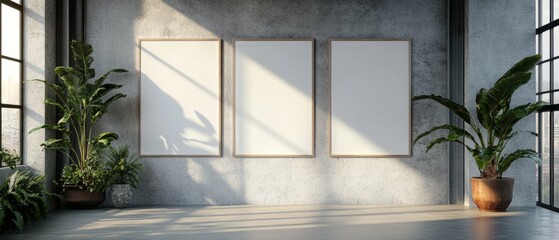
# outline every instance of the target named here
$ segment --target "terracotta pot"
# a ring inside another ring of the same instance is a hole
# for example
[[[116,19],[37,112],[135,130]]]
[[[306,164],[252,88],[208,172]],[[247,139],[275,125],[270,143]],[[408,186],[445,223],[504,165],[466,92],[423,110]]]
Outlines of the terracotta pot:
[[[80,186],[64,186],[63,196],[66,208],[73,209],[93,209],[98,207],[105,199],[105,192],[90,192],[84,188],[80,190]]]
[[[472,193],[472,197],[474,202],[481,211],[499,212],[503,212],[507,209],[511,202],[513,197],[513,189],[514,179],[510,178],[494,179],[484,179],[477,177],[473,177],[471,180]]]

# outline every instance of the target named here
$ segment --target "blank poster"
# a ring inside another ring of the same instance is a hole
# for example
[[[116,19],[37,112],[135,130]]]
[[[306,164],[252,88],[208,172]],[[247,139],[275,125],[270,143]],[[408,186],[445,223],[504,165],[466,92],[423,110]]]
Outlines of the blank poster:
[[[310,39],[248,39],[235,41],[234,78],[234,154],[238,157],[314,157],[314,40]]]
[[[140,155],[145,156],[221,156],[221,39],[208,39],[206,40],[140,40],[140,107]]]
[[[398,157],[411,156],[411,69],[410,50],[411,42],[407,40],[334,40],[330,40],[331,73],[330,150],[331,157]]]

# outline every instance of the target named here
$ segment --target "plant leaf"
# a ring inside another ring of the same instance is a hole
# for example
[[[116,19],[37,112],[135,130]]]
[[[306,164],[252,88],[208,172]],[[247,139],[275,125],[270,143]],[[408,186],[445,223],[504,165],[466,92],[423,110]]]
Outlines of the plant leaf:
[[[40,82],[44,84],[52,90],[59,95],[62,95],[64,91],[64,88],[61,86],[55,83],[48,82],[44,80],[38,79],[34,79],[29,81],[35,81]]]
[[[541,159],[538,153],[535,151],[531,149],[519,149],[505,156],[500,160],[498,164],[499,172],[502,173],[506,171],[514,161],[515,161],[522,158],[526,158],[534,160],[537,164],[541,164]]]
[[[499,137],[503,138],[511,133],[514,125],[519,121],[529,115],[537,111],[548,104],[542,101],[534,103],[530,103],[513,108],[506,111],[499,115],[494,118],[494,122],[495,130]]]
[[[100,77],[95,81],[95,85],[98,87],[102,85],[108,76],[112,73],[123,73],[128,72],[127,70],[123,69],[112,69]]]
[[[498,81],[501,81],[502,79],[507,78],[517,73],[524,72],[526,72],[533,68],[536,64],[541,58],[541,54],[537,54],[525,58],[518,62],[509,69]]]
[[[427,99],[433,100],[446,107],[457,115],[465,122],[471,125],[471,115],[467,109],[463,106],[448,99],[440,96],[434,95],[422,95],[418,96],[414,96],[412,99],[413,101]]]
[[[434,140],[429,143],[426,148],[426,152],[427,152],[433,147],[438,144],[446,142],[455,142],[459,143],[463,145],[470,151],[471,151],[471,148],[463,143],[462,141],[455,139],[451,139],[443,137],[442,137]]]
[[[471,151],[474,158],[479,169],[482,170],[486,168],[491,161],[496,155],[500,149],[496,146],[490,146],[485,148],[479,147],[477,147]]]
[[[497,115],[501,111],[508,107],[511,98],[514,92],[521,86],[527,83],[531,78],[531,73],[527,72],[522,73],[516,73],[495,83],[495,85],[487,91],[487,93],[481,97],[480,102],[476,103],[486,105],[487,111],[481,113],[486,115],[484,119],[491,119]]]
[[[92,139],[92,144],[95,146],[99,147],[104,148],[109,146],[113,140],[117,140],[118,139],[118,135],[116,133],[112,132],[104,132],[99,134]]]
[[[22,215],[19,211],[15,211],[14,213],[15,219],[12,219],[12,221],[15,225],[19,231],[21,231],[23,230],[24,222],[25,224],[24,219]]]
[[[417,141],[426,136],[434,132],[435,131],[443,129],[449,130],[449,132],[447,138],[452,141],[457,140],[461,140],[458,138],[464,137],[471,140],[476,145],[478,145],[474,138],[469,132],[454,125],[448,124],[445,125],[437,126],[421,134],[416,137],[413,143],[415,144]]]

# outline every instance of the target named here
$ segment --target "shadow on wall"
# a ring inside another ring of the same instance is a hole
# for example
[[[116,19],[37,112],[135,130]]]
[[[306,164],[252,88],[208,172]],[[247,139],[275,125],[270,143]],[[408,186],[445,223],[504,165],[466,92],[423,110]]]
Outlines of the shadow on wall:
[[[146,166],[144,176],[141,178],[140,191],[149,192],[149,203],[161,204],[193,202],[209,204],[216,204],[215,199],[231,198],[235,202],[242,200],[237,191],[231,189],[226,181],[221,178],[209,177],[223,174],[214,169],[211,164],[214,160],[206,159],[203,161],[194,161],[189,159],[179,158],[153,159],[150,157],[144,157],[143,161]],[[158,96],[168,96],[158,100],[160,104],[165,105],[168,110],[164,116],[157,116],[162,119],[180,119],[185,124],[179,127],[183,128],[172,131],[159,132],[161,139],[161,143],[165,145],[166,149],[172,152],[183,152],[182,147],[188,146],[184,143],[192,140],[183,138],[182,133],[190,129],[215,131],[215,129],[203,115],[196,113],[204,124],[200,125],[184,117],[183,110],[175,100],[163,93],[158,94]],[[147,87],[160,90],[159,88],[150,81],[146,81]],[[165,192],[166,198],[162,199],[158,192]],[[162,160],[166,164],[159,164]],[[215,187],[220,191],[214,191]],[[211,140],[217,142],[215,138]],[[184,194],[186,192],[191,194]]]
[[[164,127],[148,129],[144,129],[143,135],[147,133],[148,135],[160,137],[157,141],[153,140],[149,142],[158,146],[145,146],[151,149],[162,147],[170,154],[178,154],[186,152],[203,152],[204,148],[198,148],[195,146],[215,146],[219,142],[214,136],[217,131],[215,126],[213,126],[205,116],[196,111],[195,114],[199,121],[197,122],[184,117],[184,112],[180,104],[163,91],[158,86],[154,84],[152,80],[143,74],[141,79],[147,79],[141,84],[145,87],[150,89],[151,94],[158,97],[157,102],[158,106],[151,106],[151,108],[160,108],[164,106],[167,111],[162,115],[156,116],[156,118],[147,118],[144,123],[148,126],[160,126],[165,119],[173,119],[175,124],[180,123],[177,129],[172,129]],[[190,131],[209,133],[205,136],[209,139],[205,141],[186,138],[182,135]],[[179,80],[188,79],[186,76]],[[146,104],[156,104],[148,102]],[[141,113],[145,115],[150,113]]]

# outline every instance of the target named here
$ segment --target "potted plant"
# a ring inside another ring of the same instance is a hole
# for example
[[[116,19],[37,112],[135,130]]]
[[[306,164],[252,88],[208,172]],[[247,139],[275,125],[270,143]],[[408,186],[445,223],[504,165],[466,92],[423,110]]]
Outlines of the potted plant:
[[[48,192],[44,184],[44,175],[34,175],[31,170],[22,170],[18,169],[0,184],[0,234],[6,233],[16,230],[22,231],[25,225],[31,221],[39,219],[46,216],[48,212],[48,205],[46,199],[49,196],[59,197],[60,196]],[[8,151],[2,148],[0,152],[2,162],[13,170],[15,169],[17,164],[22,159],[13,151]]]
[[[4,165],[9,167],[12,169],[14,169],[17,164],[17,163],[21,162],[21,157],[19,157],[14,149],[11,150],[11,151],[6,148],[2,146],[1,148],[0,146],[0,162]]]
[[[135,155],[131,156],[128,149],[128,146],[123,146],[116,148],[110,147],[107,156],[107,164],[111,179],[112,186],[109,195],[114,206],[118,208],[123,208],[127,207],[133,195],[132,188],[137,188],[138,180],[138,172],[143,171],[143,165],[137,161],[140,159]]]
[[[514,179],[503,177],[504,173],[514,161],[524,158],[533,159],[538,165],[541,161],[538,153],[532,149],[518,149],[505,153],[506,146],[509,141],[520,134],[526,133],[538,136],[535,132],[514,130],[514,126],[517,122],[540,109],[548,103],[541,101],[511,107],[511,99],[515,91],[531,79],[530,71],[540,59],[541,55],[534,55],[523,59],[517,63],[500,78],[495,83],[490,89],[480,89],[475,99],[477,118],[476,120],[465,107],[441,96],[429,95],[414,96],[413,100],[430,99],[446,107],[462,119],[469,128],[463,128],[450,124],[437,126],[417,136],[414,141],[414,145],[420,139],[438,130],[448,130],[448,135],[431,141],[426,147],[426,152],[437,144],[445,142],[455,142],[464,146],[471,154],[475,161],[480,172],[480,177],[471,178],[473,201],[481,211],[506,211],[512,199]]]
[[[57,100],[50,98],[45,98],[45,104],[55,107],[61,112],[61,116],[55,124],[46,124],[32,130],[30,132],[40,129],[53,130],[61,133],[60,137],[48,139],[41,145],[46,149],[58,150],[68,156],[70,164],[64,167],[61,180],[64,189],[63,194],[66,205],[71,208],[95,208],[103,202],[105,195],[104,193],[108,184],[106,169],[100,159],[100,152],[109,146],[113,140],[118,139],[118,135],[110,131],[98,133],[95,128],[97,122],[107,111],[111,103],[126,96],[120,93],[112,94],[113,90],[123,86],[104,82],[111,73],[122,73],[127,71],[123,69],[114,69],[95,79],[95,70],[91,68],[93,48],[90,44],[84,42],[72,41],[70,45],[73,59],[74,67],[60,66],[55,68],[55,72],[60,79],[60,83],[53,83],[42,80],[35,80],[42,82],[55,93]]]

